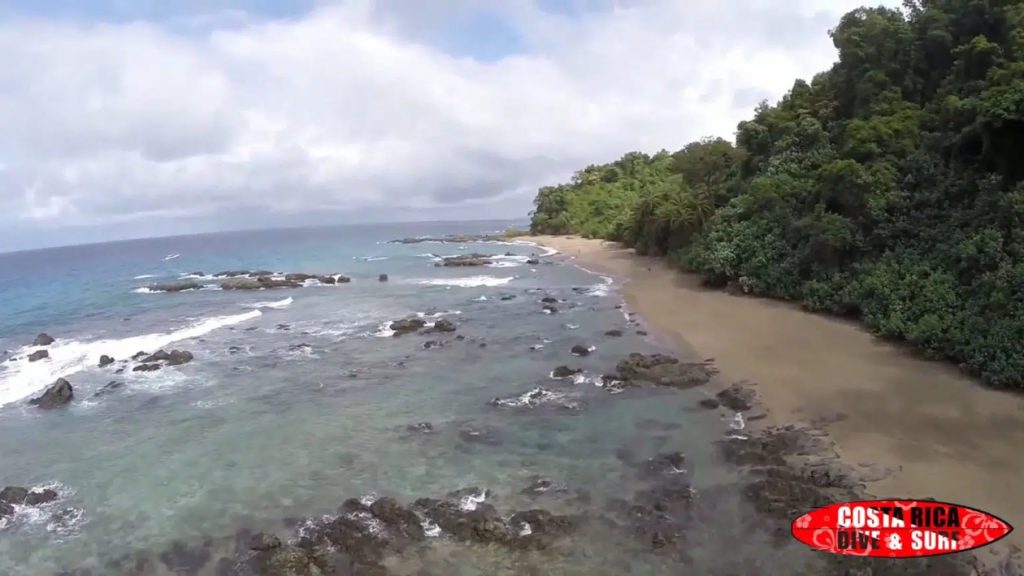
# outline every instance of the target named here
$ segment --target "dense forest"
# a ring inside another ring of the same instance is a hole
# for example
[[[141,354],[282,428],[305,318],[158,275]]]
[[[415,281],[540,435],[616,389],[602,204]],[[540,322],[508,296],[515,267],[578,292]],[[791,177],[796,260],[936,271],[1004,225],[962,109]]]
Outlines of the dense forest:
[[[737,129],[734,142],[710,138],[688,144],[677,152],[630,153],[610,164],[590,166],[576,173],[569,183],[539,189],[531,224],[532,233],[570,233],[621,241],[643,254],[664,256],[683,269],[699,273],[709,285],[734,287],[747,293],[797,301],[810,310],[857,316],[878,335],[907,341],[931,357],[948,358],[994,386],[1024,388],[1024,3],[1020,0],[906,0],[903,9],[863,8],[847,13],[830,33],[839,54],[838,62],[809,81],[799,80],[775,106],[764,102]]]

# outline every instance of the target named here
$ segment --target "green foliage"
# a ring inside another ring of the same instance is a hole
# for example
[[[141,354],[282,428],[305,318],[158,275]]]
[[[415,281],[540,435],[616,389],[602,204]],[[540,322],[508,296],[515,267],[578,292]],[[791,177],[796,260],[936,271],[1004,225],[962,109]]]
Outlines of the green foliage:
[[[927,355],[951,359],[995,386],[1024,388],[1024,4],[1016,0],[905,0],[903,10],[864,7],[846,14],[831,33],[839,61],[809,83],[799,79],[777,104],[760,103],[751,119],[738,124],[735,145],[721,139],[701,139],[672,154],[631,153],[613,163],[585,168],[568,183],[539,190],[531,231],[577,234],[623,241],[642,254],[666,255],[681,267],[701,273],[707,283],[720,286],[733,283],[749,293],[800,301],[807,309],[857,315],[878,335],[907,341]]]

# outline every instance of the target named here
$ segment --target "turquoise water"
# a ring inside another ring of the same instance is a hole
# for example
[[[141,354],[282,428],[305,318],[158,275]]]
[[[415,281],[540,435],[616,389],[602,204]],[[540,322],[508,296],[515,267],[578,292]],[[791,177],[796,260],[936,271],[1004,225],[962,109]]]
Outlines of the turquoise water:
[[[635,390],[613,395],[593,383],[626,353],[659,351],[657,344],[638,335],[621,308],[617,280],[590,274],[562,255],[547,255],[548,264],[527,265],[524,257],[546,250],[525,244],[392,244],[394,237],[497,231],[505,222],[275,231],[151,240],[0,255],[0,292],[4,303],[0,348],[17,357],[41,330],[57,337],[49,361],[0,363],[0,485],[54,486],[62,496],[55,504],[21,510],[0,529],[0,574],[51,574],[76,567],[110,575],[110,561],[128,554],[159,554],[176,543],[210,542],[215,557],[241,527],[287,535],[297,519],[330,514],[344,499],[374,493],[409,501],[469,486],[487,487],[490,501],[504,511],[542,506],[555,512],[602,514],[610,499],[629,496],[641,485],[628,461],[667,451],[684,451],[697,492],[733,480],[731,471],[717,461],[711,444],[729,429],[719,412],[692,409],[705,390]],[[389,559],[393,572],[413,574],[423,567],[445,574],[539,573],[544,574],[678,574],[678,561],[654,555],[620,533],[599,530],[582,532],[546,555],[522,557],[438,540],[414,556]],[[169,294],[138,291],[150,282],[239,268],[346,274],[351,284],[253,292],[203,290]],[[746,532],[747,513],[732,500],[696,537],[690,569],[772,559],[768,546]],[[145,374],[95,367],[101,353],[121,358],[160,347],[191,350],[194,362]],[[416,314],[453,319],[463,340],[424,350],[425,335],[390,336],[383,328],[388,321]],[[580,410],[494,408],[491,399],[518,395],[540,385],[580,405]],[[75,386],[75,401],[65,409],[43,412],[24,403],[60,375]],[[498,267],[455,269],[434,267],[434,257],[475,251],[505,255]],[[519,493],[539,474],[565,486],[571,495],[588,494],[586,501],[551,495],[534,501]],[[561,363],[586,369],[586,379],[576,383],[551,381],[547,374]],[[558,314],[543,315],[539,299],[548,294],[563,300]],[[465,441],[464,430],[484,430],[496,440],[490,445]],[[579,343],[597,347],[588,358],[574,358],[568,350]],[[410,434],[406,425],[430,421],[436,434]],[[93,397],[110,380],[125,383],[117,391]],[[736,531],[746,533],[746,551],[735,549]],[[612,327],[624,330],[622,339],[603,335]],[[156,561],[151,573],[169,573]],[[197,573],[212,573],[213,561]]]

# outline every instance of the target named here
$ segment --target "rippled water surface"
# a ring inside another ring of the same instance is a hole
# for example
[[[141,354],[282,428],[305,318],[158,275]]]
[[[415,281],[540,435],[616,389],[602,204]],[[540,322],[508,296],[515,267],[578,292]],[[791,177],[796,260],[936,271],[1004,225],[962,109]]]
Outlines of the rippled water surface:
[[[705,390],[636,389],[613,395],[595,383],[627,352],[660,350],[629,323],[612,281],[576,268],[565,255],[548,255],[540,265],[525,264],[526,256],[546,250],[523,244],[390,244],[392,238],[433,234],[492,231],[498,224],[347,228],[235,234],[155,240],[0,255],[0,287],[4,303],[0,348],[17,357],[41,330],[56,336],[49,361],[0,363],[0,485],[54,486],[62,497],[39,508],[23,508],[0,529],[0,574],[51,574],[64,569],[91,568],[102,575],[109,560],[142,550],[158,555],[178,541],[189,544],[212,539],[214,555],[241,528],[272,531],[286,537],[298,519],[332,513],[343,499],[374,493],[407,501],[472,486],[488,489],[488,502],[505,511],[542,507],[555,512],[602,514],[614,498],[626,498],[642,486],[633,463],[665,451],[683,451],[697,495],[732,479],[732,472],[715,458],[712,443],[728,431],[728,419],[718,412],[693,409]],[[546,552],[518,553],[452,543],[443,536],[387,562],[395,573],[413,574],[424,567],[440,574],[678,574],[678,559],[657,556],[628,536],[595,523]],[[202,290],[171,294],[140,291],[147,283],[238,267],[351,275],[351,284],[253,292]],[[765,563],[782,554],[746,531],[746,514],[733,499],[724,498],[718,516],[695,534],[691,569],[758,556]],[[120,359],[160,348],[186,348],[196,356],[190,364],[144,373],[95,367],[101,353]],[[389,336],[387,321],[414,315],[454,320],[463,341],[448,337],[444,347],[424,349],[428,335]],[[65,409],[44,412],[24,403],[60,375],[74,385],[75,401]],[[434,267],[435,257],[468,252],[512,254],[491,267],[456,269]],[[517,397],[540,385],[557,395],[557,402],[534,407],[492,407],[493,398]],[[550,371],[561,363],[587,370],[576,382],[550,380]],[[540,475],[562,488],[534,498],[520,493]],[[540,297],[558,297],[558,314],[543,314]],[[575,343],[596,348],[582,359],[568,353]],[[433,434],[408,432],[407,425],[430,422]],[[112,380],[125,385],[107,394],[95,395]],[[734,550],[737,534],[743,534],[748,552]],[[614,327],[625,332],[620,339],[603,334]]]

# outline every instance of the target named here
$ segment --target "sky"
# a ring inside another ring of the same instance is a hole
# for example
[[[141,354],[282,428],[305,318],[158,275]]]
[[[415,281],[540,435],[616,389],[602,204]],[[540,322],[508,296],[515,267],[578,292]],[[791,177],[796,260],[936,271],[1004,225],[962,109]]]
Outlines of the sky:
[[[736,126],[762,100],[776,101],[799,79],[828,68],[837,56],[827,32],[858,0],[121,0],[0,0],[0,243],[0,251],[148,236],[249,228],[380,221],[526,218],[537,187],[563,181],[585,165],[610,161],[629,151],[675,150],[702,136],[733,138]]]

